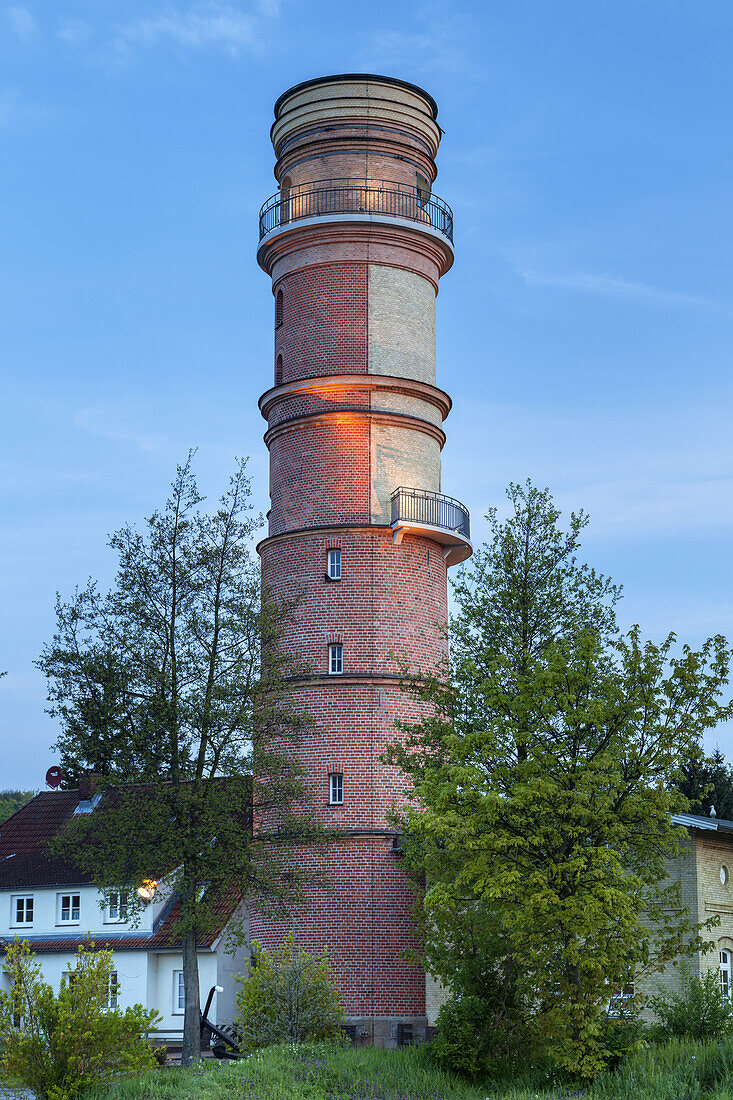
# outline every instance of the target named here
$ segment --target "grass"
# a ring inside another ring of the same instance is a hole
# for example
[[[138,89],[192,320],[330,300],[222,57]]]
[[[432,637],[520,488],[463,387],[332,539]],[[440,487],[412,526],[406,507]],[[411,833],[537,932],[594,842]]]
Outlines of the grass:
[[[207,1063],[194,1070],[166,1070],[119,1083],[111,1088],[90,1092],[84,1100],[282,1100],[582,1100],[733,1100],[733,1040],[714,1044],[675,1042],[652,1047],[599,1078],[590,1088],[557,1086],[536,1078],[499,1085],[472,1085],[437,1069],[424,1049],[408,1049],[391,1052],[372,1049],[345,1050],[320,1046],[280,1047],[265,1050],[240,1063]]]

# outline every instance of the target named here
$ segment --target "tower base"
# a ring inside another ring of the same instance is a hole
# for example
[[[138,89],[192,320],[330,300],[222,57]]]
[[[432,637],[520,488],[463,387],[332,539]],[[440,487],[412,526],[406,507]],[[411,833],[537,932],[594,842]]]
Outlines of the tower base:
[[[396,1017],[392,1016],[366,1017],[346,1016],[346,1030],[355,1046],[373,1046],[385,1049],[394,1049],[404,1046],[421,1045],[431,1036],[426,1016],[412,1017]]]

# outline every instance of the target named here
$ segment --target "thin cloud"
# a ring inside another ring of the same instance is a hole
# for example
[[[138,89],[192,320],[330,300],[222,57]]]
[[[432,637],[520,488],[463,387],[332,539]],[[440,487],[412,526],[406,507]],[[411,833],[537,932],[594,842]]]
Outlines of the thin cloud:
[[[58,31],[58,37],[67,42],[74,45],[84,42],[90,37],[90,29],[89,25],[80,20],[74,19],[70,19],[62,23]]]
[[[513,270],[528,286],[541,286],[589,294],[614,297],[666,306],[680,306],[709,309],[729,313],[731,308],[712,299],[629,280],[605,273],[577,272],[554,272],[535,268],[517,260],[510,260]]]
[[[430,28],[423,31],[379,31],[370,35],[362,53],[362,61],[375,71],[391,69],[396,72],[415,71],[460,73],[465,76],[469,66],[468,56],[465,45],[470,38],[464,20],[459,18],[454,5],[441,1],[423,6],[414,12],[411,21],[412,26]]]
[[[5,9],[6,16],[14,33],[20,38],[24,39],[28,39],[34,36],[37,32],[38,28],[35,19],[28,9],[18,5],[13,5]]]
[[[123,50],[135,46],[151,47],[166,42],[185,49],[220,48],[234,56],[244,52],[258,52],[264,45],[263,20],[276,16],[280,7],[276,0],[260,0],[256,5],[256,14],[244,12],[226,3],[199,4],[185,11],[170,9],[129,24],[121,30],[117,43]]]
[[[174,452],[176,448],[167,437],[159,433],[142,431],[123,421],[119,415],[101,407],[92,407],[77,411],[74,417],[74,422],[77,427],[92,434],[111,441],[129,445],[148,453],[167,453]]]

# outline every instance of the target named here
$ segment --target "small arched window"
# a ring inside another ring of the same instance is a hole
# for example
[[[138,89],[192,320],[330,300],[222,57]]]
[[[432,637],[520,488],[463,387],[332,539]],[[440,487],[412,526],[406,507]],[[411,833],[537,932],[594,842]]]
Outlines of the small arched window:
[[[276,328],[281,326],[283,322],[283,293],[282,289],[278,289],[276,297],[275,308],[275,326]]]
[[[275,371],[275,385],[278,386],[282,384],[283,362],[282,355],[278,355],[276,360]]]

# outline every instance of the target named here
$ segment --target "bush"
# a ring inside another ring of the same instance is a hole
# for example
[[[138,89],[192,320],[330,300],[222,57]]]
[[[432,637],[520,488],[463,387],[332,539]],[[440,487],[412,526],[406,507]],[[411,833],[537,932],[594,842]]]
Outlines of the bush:
[[[281,1042],[327,1041],[340,1039],[344,1018],[340,996],[329,978],[327,952],[311,954],[293,946],[292,932],[281,949],[275,952],[258,951],[255,964],[246,978],[240,975],[237,980],[243,985],[236,998],[239,1012],[235,1022],[245,1048],[258,1048]]]
[[[156,1063],[147,1035],[159,1015],[138,1005],[123,1011],[108,1007],[113,964],[111,951],[95,951],[93,943],[80,947],[76,954],[73,982],[63,981],[57,996],[43,979],[41,970],[27,944],[16,938],[5,955],[4,969],[10,981],[10,990],[0,992],[0,1080],[25,1086],[42,1100],[73,1100],[93,1084],[102,1084],[155,1067]]]
[[[682,965],[680,969],[683,985],[681,993],[657,996],[650,999],[650,1005],[660,1022],[654,1032],[660,1038],[696,1039],[703,1042],[717,1040],[733,1032],[733,1009],[728,1001],[723,999],[719,976],[716,971],[708,971],[701,977],[692,974],[688,966]]]
[[[442,1006],[437,1021],[438,1034],[429,1047],[433,1058],[442,1068],[462,1074],[470,1078],[500,1078],[515,1074],[521,1063],[526,1065],[528,1040],[526,1028],[511,1004],[490,1003],[484,998],[471,994],[453,997]]]

